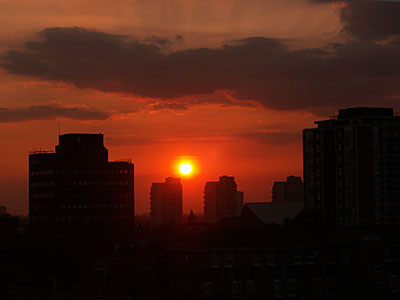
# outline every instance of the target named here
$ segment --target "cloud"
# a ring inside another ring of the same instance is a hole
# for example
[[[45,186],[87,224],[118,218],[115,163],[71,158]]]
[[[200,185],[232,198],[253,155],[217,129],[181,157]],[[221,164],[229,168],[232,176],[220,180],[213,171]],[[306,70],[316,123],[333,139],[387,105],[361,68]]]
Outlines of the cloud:
[[[338,3],[337,7],[339,8],[340,20],[343,25],[343,33],[349,37],[365,40],[381,41],[391,37],[400,35],[400,1],[396,0],[340,0],[309,0],[310,2],[318,4],[323,3]]]
[[[344,32],[358,38],[365,40],[384,40],[391,37],[400,35],[400,2],[394,1],[370,1],[356,0],[354,1],[350,1],[340,9],[340,16],[344,27],[343,28]]]
[[[268,131],[264,132],[254,132],[242,134],[233,134],[232,137],[240,140],[258,142],[258,143],[276,145],[288,144],[297,141],[301,141],[301,132],[294,132],[272,131]]]
[[[225,133],[203,134],[188,136],[189,135],[179,136],[174,135],[168,136],[158,136],[154,137],[133,135],[131,134],[108,138],[108,144],[119,145],[135,145],[158,144],[174,144],[181,143],[185,144],[192,143],[240,143],[247,142],[274,145],[278,145],[289,144],[297,141],[301,141],[301,133],[277,130],[267,130],[263,131],[258,131],[243,133]]]
[[[9,109],[10,108],[0,108],[0,123],[11,122],[21,122],[35,120],[41,120],[61,118],[68,118],[76,120],[106,120],[111,116],[106,112],[100,111],[83,107],[70,107],[64,106],[60,104],[56,104],[50,103],[51,104],[37,105],[31,105],[26,107]]]
[[[308,48],[297,50],[289,50],[281,40],[262,37],[251,37],[230,43],[217,48],[198,48],[165,52],[157,40],[150,39],[145,42],[133,41],[127,37],[79,28],[49,28],[39,32],[39,40],[26,42],[23,49],[5,52],[1,58],[1,65],[12,73],[35,76],[43,79],[70,82],[81,88],[92,88],[105,92],[122,92],[157,99],[160,108],[186,109],[192,104],[199,104],[200,98],[209,102],[221,104],[221,97],[199,97],[199,95],[211,95],[219,91],[233,91],[228,95],[224,95],[227,106],[240,103],[249,104],[244,100],[254,100],[267,107],[275,109],[307,109],[356,105],[378,105],[382,99],[391,98],[400,95],[400,55],[400,41],[395,39],[385,44],[377,44],[370,41],[349,40],[341,44],[333,44],[326,48]],[[187,99],[186,103],[179,103],[176,99]]]

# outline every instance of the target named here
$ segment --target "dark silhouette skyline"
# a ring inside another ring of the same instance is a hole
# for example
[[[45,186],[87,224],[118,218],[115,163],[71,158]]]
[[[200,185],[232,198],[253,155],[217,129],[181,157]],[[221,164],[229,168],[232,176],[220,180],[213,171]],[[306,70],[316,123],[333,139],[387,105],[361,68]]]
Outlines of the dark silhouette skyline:
[[[11,300],[248,300],[269,299],[296,300],[338,299],[395,300],[400,296],[400,0],[151,0],[2,0],[0,13],[0,299]]]
[[[127,299],[273,299],[395,299],[400,294],[400,245],[396,190],[397,163],[400,123],[390,108],[358,107],[340,110],[336,118],[315,122],[319,127],[304,130],[304,186],[300,177],[288,176],[286,182],[276,182],[275,191],[284,185],[284,197],[277,192],[274,202],[246,202],[243,208],[243,192],[238,191],[234,177],[222,175],[217,182],[206,182],[204,188],[204,218],[196,216],[192,210],[183,218],[184,185],[179,178],[169,177],[162,183],[153,183],[150,196],[151,216],[134,219],[134,165],[130,162],[109,162],[102,134],[62,134],[54,152],[39,151],[29,154],[30,211],[29,222],[4,212],[0,217],[0,254],[2,265],[0,273],[0,297],[7,299],[99,299],[114,299],[120,297]],[[385,220],[375,211],[383,207]],[[292,198],[304,194],[304,202]],[[300,186],[306,192],[295,195]],[[372,186],[374,194],[368,193]]]

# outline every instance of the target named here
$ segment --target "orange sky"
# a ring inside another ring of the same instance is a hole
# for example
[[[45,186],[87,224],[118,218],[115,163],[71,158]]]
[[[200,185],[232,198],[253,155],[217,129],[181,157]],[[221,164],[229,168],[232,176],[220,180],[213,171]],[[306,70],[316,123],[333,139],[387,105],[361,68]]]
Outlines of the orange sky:
[[[195,176],[184,180],[184,211],[194,209],[196,213],[203,213],[203,189],[206,180],[217,180],[220,175],[235,176],[239,189],[244,191],[245,201],[269,201],[273,180],[282,180],[289,175],[302,175],[301,129],[313,126],[313,121],[329,114],[322,111],[318,117],[315,112],[320,110],[287,109],[283,110],[273,109],[250,99],[236,102],[235,96],[229,91],[218,91],[212,94],[192,95],[177,100],[193,104],[183,110],[164,105],[166,99],[148,98],[124,92],[107,93],[91,88],[81,88],[61,80],[53,81],[42,79],[38,76],[12,74],[0,66],[0,109],[21,109],[33,105],[68,108],[89,111],[105,111],[108,117],[98,120],[78,120],[68,117],[42,117],[37,120],[0,120],[0,205],[6,205],[11,213],[27,214],[28,208],[27,162],[29,150],[40,149],[52,150],[57,142],[58,123],[63,133],[76,132],[104,133],[106,146],[111,160],[131,158],[136,167],[136,213],[149,212],[149,191],[152,182],[158,182],[173,174],[171,164],[178,156],[192,156],[198,160],[202,170]],[[278,38],[285,41],[289,48],[317,47],[332,41],[341,40],[338,36],[341,27],[336,9],[331,4],[315,5],[302,0],[242,0],[218,1],[172,0],[166,1],[116,0],[63,0],[59,1],[41,0],[2,0],[0,14],[0,52],[23,48],[25,42],[37,39],[37,32],[50,27],[81,27],[141,39],[154,35],[170,39],[179,35],[183,37],[170,47],[177,50],[201,47],[217,47],[235,40],[256,36]],[[203,99],[225,97],[234,101],[228,105]],[[201,101],[192,102],[195,97],[201,97]],[[288,80],[287,89],[292,84]]]

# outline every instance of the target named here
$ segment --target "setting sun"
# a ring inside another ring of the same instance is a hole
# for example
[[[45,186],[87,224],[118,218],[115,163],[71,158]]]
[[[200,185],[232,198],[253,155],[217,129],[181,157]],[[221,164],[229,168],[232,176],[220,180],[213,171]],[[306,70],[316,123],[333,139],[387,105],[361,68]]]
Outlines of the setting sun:
[[[188,163],[184,163],[180,165],[180,172],[185,175],[189,175],[187,174],[191,173],[192,169],[192,166]]]

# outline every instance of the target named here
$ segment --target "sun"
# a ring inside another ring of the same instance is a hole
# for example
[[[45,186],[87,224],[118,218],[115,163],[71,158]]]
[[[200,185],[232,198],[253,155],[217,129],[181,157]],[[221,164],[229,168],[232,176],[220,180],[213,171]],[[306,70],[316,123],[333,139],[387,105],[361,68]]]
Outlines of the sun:
[[[181,164],[179,169],[182,174],[187,175],[191,173],[192,171],[192,166],[188,163],[184,163],[182,164]]]

